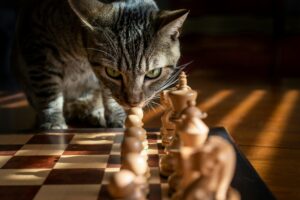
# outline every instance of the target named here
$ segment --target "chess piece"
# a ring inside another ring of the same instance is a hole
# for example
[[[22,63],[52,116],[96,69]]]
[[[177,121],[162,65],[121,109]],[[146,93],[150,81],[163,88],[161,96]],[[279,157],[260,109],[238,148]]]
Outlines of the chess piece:
[[[174,123],[170,121],[170,119],[172,115],[172,109],[169,98],[168,97],[168,90],[166,90],[161,93],[160,101],[161,99],[161,104],[164,108],[165,109],[164,113],[161,118],[162,126],[161,130],[160,130],[162,141],[162,145],[166,147],[166,146],[170,145],[174,136],[175,132],[175,125]]]
[[[144,149],[147,150],[148,148],[147,134],[146,130],[140,127],[129,127],[131,128],[127,128],[124,133],[125,137],[134,137],[138,139],[143,145]]]
[[[126,128],[135,127],[143,127],[144,123],[143,125],[142,119],[137,115],[133,115],[132,114],[128,115],[125,121],[125,126]]]
[[[179,119],[180,117],[181,112],[188,106],[188,102],[191,101],[196,101],[197,95],[198,95],[196,91],[192,90],[187,84],[187,77],[185,73],[186,72],[182,72],[179,78],[179,82],[178,89],[169,92],[168,95],[171,101],[172,108],[174,112],[173,119]]]
[[[180,122],[178,122],[177,127],[177,132],[179,135],[183,146],[186,146],[198,148],[202,147],[208,136],[209,130],[208,126],[201,120],[207,116],[207,115],[201,112],[200,109],[195,106],[195,101],[190,101],[188,102],[188,106],[182,113]]]
[[[108,190],[110,194],[113,199],[124,200],[146,200],[146,199],[142,192],[135,186],[137,186],[135,182],[136,176],[130,171],[126,170],[122,170],[113,175],[108,186]]]
[[[127,154],[132,153],[136,153],[141,154],[142,150],[143,150],[143,146],[141,142],[137,138],[133,137],[125,137],[121,145],[121,158],[124,158]]]
[[[130,108],[127,112],[128,115],[134,115],[138,116],[141,120],[143,119],[144,115],[143,109],[139,107],[133,107],[135,108]]]
[[[147,181],[150,177],[150,169],[149,169],[147,161],[144,158],[144,157],[136,153],[129,153],[131,154],[127,154],[122,160],[122,164],[121,169],[126,169],[133,172],[136,176],[137,177],[136,180],[137,185],[140,187],[145,196],[149,193],[149,185]]]
[[[232,180],[234,173],[236,161],[236,157],[235,152],[233,148],[227,141],[220,137],[213,136],[210,137],[202,148],[194,154],[192,162],[195,171],[199,171],[201,175],[192,183],[185,189],[182,195],[182,199],[184,200],[201,199],[205,200],[206,199],[226,200],[239,199],[239,195],[235,190],[230,188],[230,184]]]

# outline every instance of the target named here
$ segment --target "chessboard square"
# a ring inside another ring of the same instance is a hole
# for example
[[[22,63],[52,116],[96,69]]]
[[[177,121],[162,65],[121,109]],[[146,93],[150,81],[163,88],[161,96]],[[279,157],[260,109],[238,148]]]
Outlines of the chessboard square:
[[[35,200],[97,200],[101,185],[44,185],[40,190],[34,199]]]
[[[149,188],[150,186],[149,198],[147,199],[152,200],[157,200],[162,198],[162,189],[160,184],[150,184]]]
[[[104,174],[104,169],[53,169],[50,173],[44,184],[49,185],[60,185],[79,184],[101,184]]]
[[[109,155],[63,155],[59,160],[54,167],[54,168],[59,169],[63,169],[90,168],[98,168],[98,169],[102,168],[102,169],[106,168]]]
[[[9,155],[13,155],[23,146],[21,145],[0,145],[0,155],[4,155],[2,156]]]
[[[112,144],[104,144],[88,145],[70,144],[67,148],[65,152],[64,151],[64,155],[106,155],[110,153],[112,148]]]
[[[36,169],[47,168],[51,169],[56,163],[59,158],[59,156],[14,156],[1,168],[6,169]]]
[[[123,134],[118,134],[115,136],[114,143],[122,143],[124,137]]]
[[[163,143],[157,143],[158,153],[161,154],[165,154],[165,150],[164,152],[165,148],[162,144]]]
[[[72,134],[40,134],[32,137],[27,143],[28,144],[69,144],[72,139],[74,135]]]
[[[83,145],[94,144],[111,144],[113,143],[115,138],[115,134],[111,133],[93,133],[91,134],[79,134],[75,135],[70,143],[71,144],[79,144]]]
[[[150,144],[148,145],[149,147],[147,151],[148,155],[157,155],[158,153],[157,145],[155,144]]]
[[[33,156],[35,155],[40,156],[47,155],[51,155],[55,156],[55,155],[59,156],[63,154],[64,151],[67,147],[67,145],[63,144],[55,144],[57,145],[49,144],[44,144],[40,145],[36,144],[26,144],[28,145],[24,145],[15,155],[22,156]]]
[[[148,163],[149,167],[158,167],[159,165],[159,156],[157,155],[148,155]]]
[[[40,186],[0,186],[0,194],[1,200],[32,200],[39,190],[40,188]]]
[[[108,190],[108,185],[102,185],[102,186],[99,193],[98,198],[98,200],[111,200],[114,198],[110,197],[110,194]]]
[[[119,143],[115,143],[114,145],[113,143],[112,149],[110,153],[112,155],[120,155],[121,149],[121,144]]]
[[[9,160],[13,157],[11,156],[0,156],[0,167],[1,169],[3,165],[4,166],[7,162]]]
[[[102,181],[102,185],[108,185],[110,182],[112,175],[120,171],[120,169],[118,168],[106,168],[105,171],[104,176]]]
[[[44,181],[48,175],[50,171],[50,169],[1,169],[0,172],[0,185],[5,186],[9,186],[16,185],[14,186],[29,185],[39,185],[43,184]]]
[[[108,160],[107,167],[108,168],[120,168],[121,166],[121,156],[119,155],[110,155]]]
[[[160,172],[158,167],[152,167],[151,169],[150,167],[150,172],[151,176],[149,180],[149,184],[159,184],[161,183]]]
[[[0,135],[0,144],[3,145],[22,145],[27,143],[33,135]]]

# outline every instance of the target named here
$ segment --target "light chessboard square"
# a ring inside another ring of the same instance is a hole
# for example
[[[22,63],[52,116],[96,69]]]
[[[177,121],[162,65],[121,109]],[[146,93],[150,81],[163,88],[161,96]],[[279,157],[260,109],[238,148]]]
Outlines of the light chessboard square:
[[[97,200],[100,191],[101,185],[44,185],[40,190],[34,199],[35,200]]]
[[[89,145],[102,144],[113,144],[115,136],[115,134],[111,133],[93,133],[91,134],[78,134],[74,136],[70,143],[71,144]]]
[[[0,185],[4,186],[4,185],[8,186],[34,185],[42,185],[51,170],[49,169],[1,169],[0,172]]]
[[[31,145],[29,144],[25,145],[14,155],[21,156],[32,156],[36,155],[40,156],[45,155],[55,155],[59,156],[63,154],[63,153],[67,147],[67,145],[65,144],[43,144],[45,145],[33,144]]]
[[[86,168],[102,168],[102,169],[107,167],[107,163],[109,156],[110,155],[62,155],[54,167],[56,169],[67,169]]]

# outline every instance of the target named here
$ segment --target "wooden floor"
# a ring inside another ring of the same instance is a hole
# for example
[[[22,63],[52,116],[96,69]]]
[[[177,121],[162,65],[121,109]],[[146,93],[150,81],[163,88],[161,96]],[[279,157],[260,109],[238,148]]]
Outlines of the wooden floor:
[[[248,79],[225,78],[219,76],[203,74],[201,71],[192,71],[189,76],[189,82],[192,87],[199,92],[198,104],[201,109],[207,112],[209,116],[205,122],[211,126],[223,126],[227,128],[243,151],[273,192],[278,199],[300,199],[300,104],[300,85],[298,81],[284,81],[279,85],[275,86],[266,82]],[[32,109],[28,107],[27,103],[22,93],[9,93],[4,91],[0,93],[0,130],[8,130],[25,129],[34,126],[34,117]],[[160,116],[162,112],[159,108],[154,111],[148,111],[145,117],[146,127],[160,127]]]

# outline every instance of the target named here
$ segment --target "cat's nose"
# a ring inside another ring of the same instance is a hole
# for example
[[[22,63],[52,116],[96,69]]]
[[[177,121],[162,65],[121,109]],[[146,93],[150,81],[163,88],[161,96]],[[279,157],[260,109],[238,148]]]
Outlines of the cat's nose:
[[[138,95],[136,94],[134,95],[133,95],[129,97],[126,98],[126,103],[131,107],[137,107],[141,105],[143,97],[142,99],[142,95]]]

